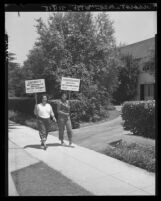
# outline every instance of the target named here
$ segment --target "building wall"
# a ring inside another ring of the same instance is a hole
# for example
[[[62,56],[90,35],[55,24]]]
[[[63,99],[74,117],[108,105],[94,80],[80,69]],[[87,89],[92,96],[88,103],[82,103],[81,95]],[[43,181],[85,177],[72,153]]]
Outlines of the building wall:
[[[147,73],[143,72],[145,73],[140,73],[138,79],[137,94],[137,95],[135,99],[136,100],[140,100],[140,85],[142,84],[146,85],[144,84],[155,84],[155,76],[152,74]],[[145,99],[153,99],[150,97],[148,98],[147,96]]]
[[[121,48],[121,53],[126,55],[129,54],[133,55],[133,57],[138,58],[143,58],[147,57],[148,54],[151,49],[155,49],[155,38],[152,38],[142,41],[129,45],[126,46]]]
[[[142,84],[146,85],[145,88],[147,88],[147,84],[149,84],[150,85],[155,83],[155,78],[154,74],[151,74],[147,72],[143,71],[143,62],[147,60],[149,57],[150,50],[155,50],[155,38],[150,38],[152,39],[146,39],[148,40],[141,41],[137,43],[126,46],[122,48],[121,49],[121,53],[125,55],[131,55],[135,58],[140,60],[139,71],[138,83],[137,90],[137,94],[135,98],[135,100],[140,100],[140,85]],[[148,96],[150,97],[146,96],[145,99],[151,99],[154,97]],[[146,90],[147,92],[147,89]]]

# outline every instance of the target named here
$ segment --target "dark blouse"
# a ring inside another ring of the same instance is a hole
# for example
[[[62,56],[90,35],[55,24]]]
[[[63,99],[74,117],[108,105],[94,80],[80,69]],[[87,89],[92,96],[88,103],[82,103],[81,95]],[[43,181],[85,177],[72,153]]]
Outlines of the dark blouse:
[[[70,108],[69,101],[68,101],[65,103],[64,104],[61,100],[59,103],[59,111],[62,112],[60,111],[67,113],[69,113],[70,112]],[[58,117],[68,117],[66,115],[59,113],[58,112]]]

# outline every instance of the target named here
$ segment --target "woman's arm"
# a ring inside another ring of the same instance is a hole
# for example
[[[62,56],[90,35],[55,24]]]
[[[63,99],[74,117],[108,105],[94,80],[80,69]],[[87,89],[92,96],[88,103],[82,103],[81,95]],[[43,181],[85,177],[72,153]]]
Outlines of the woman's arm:
[[[53,120],[56,122],[56,120],[51,104],[50,106],[51,110],[50,108],[50,114]]]
[[[67,100],[67,104],[70,111],[70,104],[69,100]]]

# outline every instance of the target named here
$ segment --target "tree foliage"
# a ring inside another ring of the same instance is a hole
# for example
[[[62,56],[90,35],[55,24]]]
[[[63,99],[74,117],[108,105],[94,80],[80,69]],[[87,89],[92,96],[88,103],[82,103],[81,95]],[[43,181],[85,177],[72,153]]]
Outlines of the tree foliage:
[[[136,95],[137,91],[138,78],[139,70],[139,61],[132,57],[134,56],[131,55],[123,55],[121,56],[122,64],[122,68],[120,68],[118,79],[118,83],[119,83],[117,90],[113,93],[113,99],[114,103],[118,104],[122,104],[125,101],[129,101],[134,99]]]
[[[78,78],[81,80],[80,91],[71,93],[71,98],[77,98],[82,100],[86,106],[93,104],[98,111],[101,106],[105,106],[110,102],[111,95],[116,88],[118,83],[117,79],[120,66],[120,60],[117,54],[114,35],[113,22],[110,20],[108,15],[102,12],[95,17],[89,12],[67,12],[63,13],[52,13],[49,18],[47,24],[44,23],[41,18],[36,21],[36,29],[39,37],[37,39],[33,48],[30,52],[27,59],[24,63],[23,69],[23,75],[25,75],[25,79],[33,79],[44,78],[46,82],[46,86],[47,92],[51,97],[58,98],[60,91],[61,76],[68,77]]]
[[[15,54],[10,52],[8,54],[8,96],[11,97],[16,96],[20,96],[24,95],[24,89],[23,76],[22,71],[19,64],[15,62],[14,63],[15,58]]]

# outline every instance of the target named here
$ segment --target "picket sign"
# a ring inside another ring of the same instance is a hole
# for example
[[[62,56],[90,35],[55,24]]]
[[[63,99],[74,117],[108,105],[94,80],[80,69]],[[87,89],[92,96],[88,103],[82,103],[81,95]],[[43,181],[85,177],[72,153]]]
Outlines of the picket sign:
[[[37,93],[44,92],[46,92],[45,81],[44,79],[36,79],[34,80],[25,80],[25,83],[26,93],[30,93],[30,94],[34,93],[35,95],[35,101],[37,106]]]
[[[25,81],[26,93],[32,93],[45,92],[46,90],[45,86],[45,82],[44,79],[37,79],[33,80],[27,80]]]
[[[64,90],[69,91],[69,101],[70,99],[70,91],[79,91],[80,81],[80,79],[66,77],[62,77],[61,84],[61,90]]]

